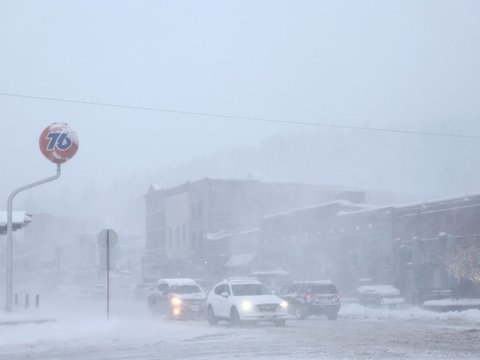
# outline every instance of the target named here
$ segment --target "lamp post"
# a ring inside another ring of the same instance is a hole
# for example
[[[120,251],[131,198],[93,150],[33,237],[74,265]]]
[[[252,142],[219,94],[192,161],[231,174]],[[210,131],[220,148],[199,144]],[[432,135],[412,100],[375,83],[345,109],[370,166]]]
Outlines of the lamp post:
[[[61,164],[67,161],[74,156],[78,149],[78,138],[75,132],[65,123],[55,123],[44,129],[40,136],[39,143],[41,152],[51,161],[57,165],[56,173],[55,175],[15,189],[8,197],[7,206],[7,241],[6,264],[6,312],[12,312],[13,308],[13,234],[12,218],[13,208],[13,200],[17,194],[28,189],[53,181],[59,178],[61,174]]]

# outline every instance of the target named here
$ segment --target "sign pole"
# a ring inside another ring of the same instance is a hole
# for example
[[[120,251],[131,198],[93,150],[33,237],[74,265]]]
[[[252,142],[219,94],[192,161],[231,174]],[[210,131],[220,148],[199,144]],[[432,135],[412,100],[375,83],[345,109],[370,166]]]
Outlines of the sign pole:
[[[39,140],[40,149],[43,155],[49,160],[57,165],[57,170],[56,175],[21,187],[15,190],[9,195],[7,203],[7,238],[6,261],[6,289],[5,293],[6,299],[6,312],[12,312],[13,308],[12,304],[13,292],[13,219],[13,200],[17,194],[28,189],[50,182],[59,178],[61,174],[61,164],[66,162],[74,156],[78,149],[78,138],[76,133],[65,123],[53,123],[42,131]]]
[[[109,238],[110,230],[107,230],[106,239],[106,251],[107,257],[106,261],[107,267],[107,320],[109,320],[109,308],[110,296],[109,298],[110,290],[110,283],[109,279],[110,275],[110,240]]]
[[[98,235],[98,244],[102,250],[100,259],[102,260],[101,267],[103,268],[104,265],[106,265],[106,280],[107,314],[107,320],[109,320],[110,304],[110,278],[111,258],[110,254],[113,248],[117,245],[118,241],[118,235],[114,230],[110,229],[103,229]],[[103,259],[105,259],[105,263],[103,263]],[[113,267],[115,264],[113,261]],[[105,253],[106,254],[106,260],[105,258]]]
[[[12,312],[13,310],[12,302],[13,298],[13,238],[12,234],[13,230],[12,222],[13,206],[13,201],[16,195],[21,192],[34,187],[41,185],[45,183],[50,182],[59,178],[61,174],[61,165],[57,163],[57,171],[56,175],[21,187],[13,191],[8,198],[7,207],[7,231],[6,274],[6,312]]]

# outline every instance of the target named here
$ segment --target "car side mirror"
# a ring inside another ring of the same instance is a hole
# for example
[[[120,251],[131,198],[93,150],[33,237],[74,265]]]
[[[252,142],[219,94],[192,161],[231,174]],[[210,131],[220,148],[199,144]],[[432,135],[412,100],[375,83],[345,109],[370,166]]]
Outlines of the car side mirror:
[[[221,292],[221,296],[225,298],[228,298],[228,293],[227,292],[223,292],[222,294]]]

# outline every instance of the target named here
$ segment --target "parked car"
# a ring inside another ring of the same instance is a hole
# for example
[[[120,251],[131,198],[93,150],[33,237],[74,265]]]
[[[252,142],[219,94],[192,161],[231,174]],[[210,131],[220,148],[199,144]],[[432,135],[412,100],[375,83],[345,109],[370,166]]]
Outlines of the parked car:
[[[358,288],[357,291],[359,302],[362,305],[370,307],[379,307],[394,309],[405,305],[405,299],[401,296],[400,291],[391,285],[365,285]]]
[[[295,315],[297,319],[304,319],[311,315],[326,315],[328,319],[333,320],[337,318],[340,307],[340,299],[335,284],[330,280],[318,280],[316,281],[297,281],[286,285],[279,291],[279,296],[288,302],[290,313]]]
[[[194,280],[185,278],[176,278],[172,279],[160,279],[155,287],[148,297],[148,304],[153,314],[164,314],[171,318],[204,318],[205,314],[206,294],[198,284]]]
[[[244,322],[250,322],[267,321],[272,322],[278,326],[284,326],[286,321],[288,303],[277,296],[273,294],[260,282],[253,278],[229,278],[215,285],[209,295],[207,301],[207,318],[210,325],[215,325],[220,320],[225,320],[236,326]]]

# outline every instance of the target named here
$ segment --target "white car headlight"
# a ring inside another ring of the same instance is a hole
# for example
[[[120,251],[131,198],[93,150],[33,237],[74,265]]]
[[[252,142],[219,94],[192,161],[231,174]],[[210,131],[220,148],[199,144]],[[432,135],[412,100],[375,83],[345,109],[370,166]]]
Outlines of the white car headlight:
[[[285,310],[288,308],[288,303],[287,301],[283,301],[280,303],[280,307]]]
[[[253,306],[253,304],[249,301],[243,301],[241,305],[242,310],[244,311],[248,311],[252,310]]]
[[[177,308],[174,308],[172,312],[174,316],[177,316],[181,314],[181,312],[180,308],[176,307]]]
[[[174,297],[171,300],[171,305],[176,306],[177,306],[181,305],[182,301],[180,298]]]

